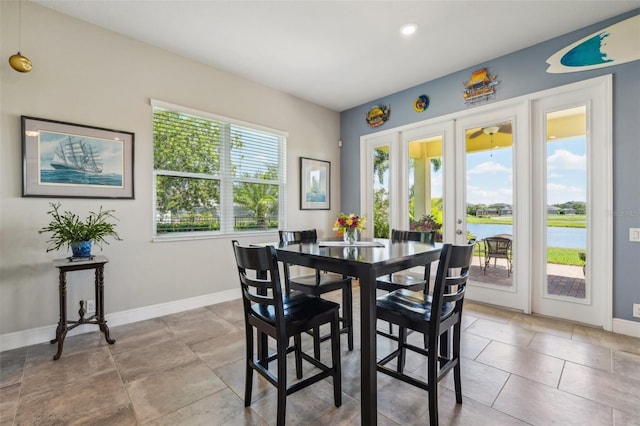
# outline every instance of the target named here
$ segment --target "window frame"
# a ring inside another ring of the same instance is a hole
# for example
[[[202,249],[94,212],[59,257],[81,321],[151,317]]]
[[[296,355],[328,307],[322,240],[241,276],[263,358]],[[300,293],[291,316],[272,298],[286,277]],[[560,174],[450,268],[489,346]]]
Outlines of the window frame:
[[[218,238],[225,237],[257,235],[270,233],[286,228],[286,182],[287,178],[286,151],[288,132],[207,112],[158,100],[151,99],[152,134],[155,128],[154,111],[160,109],[187,115],[224,124],[224,132],[228,134],[222,138],[219,149],[220,161],[220,166],[217,174],[208,174],[160,169],[156,169],[154,164],[155,148],[155,141],[152,135],[152,230],[153,241],[169,241]],[[168,176],[186,178],[217,180],[220,186],[218,214],[220,218],[220,231],[199,231],[173,232],[158,234],[157,229],[158,220],[157,199],[157,176]],[[265,180],[240,176],[234,176],[231,172],[231,149],[229,133],[230,126],[236,126],[263,133],[267,133],[278,138],[277,156],[278,179]],[[234,230],[234,211],[233,188],[235,183],[254,183],[278,186],[278,228],[265,229]]]

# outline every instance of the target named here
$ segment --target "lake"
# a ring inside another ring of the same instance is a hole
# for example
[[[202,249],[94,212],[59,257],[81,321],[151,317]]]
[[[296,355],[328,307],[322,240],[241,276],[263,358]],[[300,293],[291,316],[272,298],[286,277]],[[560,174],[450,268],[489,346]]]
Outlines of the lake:
[[[549,227],[547,229],[547,245],[553,247],[560,247],[586,249],[586,228]],[[480,240],[484,238],[498,234],[512,234],[512,225],[492,224],[467,224],[468,231],[476,236],[476,240]]]

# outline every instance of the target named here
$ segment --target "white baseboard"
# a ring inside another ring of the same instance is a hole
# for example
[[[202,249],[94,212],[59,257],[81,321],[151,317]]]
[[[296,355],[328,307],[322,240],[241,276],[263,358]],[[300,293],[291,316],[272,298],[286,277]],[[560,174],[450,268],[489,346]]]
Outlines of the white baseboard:
[[[132,323],[175,313],[237,299],[241,297],[239,288],[216,293],[134,309],[109,314],[105,316],[110,327]],[[46,342],[55,337],[56,325],[41,327],[15,332],[0,335],[0,351],[4,351]],[[613,332],[635,337],[640,337],[640,322],[626,320],[614,318],[612,322]],[[97,329],[95,325],[81,325],[70,332],[66,336],[71,336],[93,331]]]
[[[640,337],[640,322],[620,319],[614,318],[612,322],[613,332],[630,336],[635,337]]]
[[[106,319],[110,327],[132,323],[175,313],[241,298],[240,289],[233,289],[216,293],[139,308],[107,314]],[[57,324],[46,326],[15,332],[0,335],[0,352],[50,341],[55,337]],[[97,326],[92,324],[84,324],[70,331],[66,336],[72,336],[98,330]]]

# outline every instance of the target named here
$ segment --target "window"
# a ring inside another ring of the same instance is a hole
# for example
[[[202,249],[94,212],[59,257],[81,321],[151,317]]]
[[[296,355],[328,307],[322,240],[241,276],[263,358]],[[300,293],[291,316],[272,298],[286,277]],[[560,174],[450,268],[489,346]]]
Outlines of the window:
[[[155,236],[227,234],[244,231],[260,231],[284,228],[284,193],[286,180],[285,165],[286,133],[198,111],[159,102],[153,101],[155,207],[154,212]]]

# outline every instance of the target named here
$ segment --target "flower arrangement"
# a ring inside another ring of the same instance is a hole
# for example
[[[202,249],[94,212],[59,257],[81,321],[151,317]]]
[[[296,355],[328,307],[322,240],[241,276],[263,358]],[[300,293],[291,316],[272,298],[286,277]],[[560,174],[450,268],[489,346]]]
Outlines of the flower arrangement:
[[[347,215],[343,213],[340,213],[333,226],[333,230],[337,232],[337,237],[343,236],[347,242],[354,242],[356,239],[356,231],[362,231],[366,229],[365,227],[366,219],[364,216],[357,215],[354,213]]]
[[[354,213],[347,215],[343,213],[340,213],[333,226],[333,231],[338,231],[339,237],[348,229],[354,229],[360,231],[366,230],[365,229],[366,218],[362,216],[357,215]]]
[[[435,241],[440,242],[442,241],[442,233],[441,229],[443,224],[439,223],[436,217],[432,215],[424,215],[418,220],[414,221],[410,221],[410,230],[415,231],[433,232]]]
[[[423,231],[438,231],[441,229],[442,225],[436,221],[435,217],[431,215],[424,215],[419,220],[415,221],[411,221],[410,226],[410,230]]]

